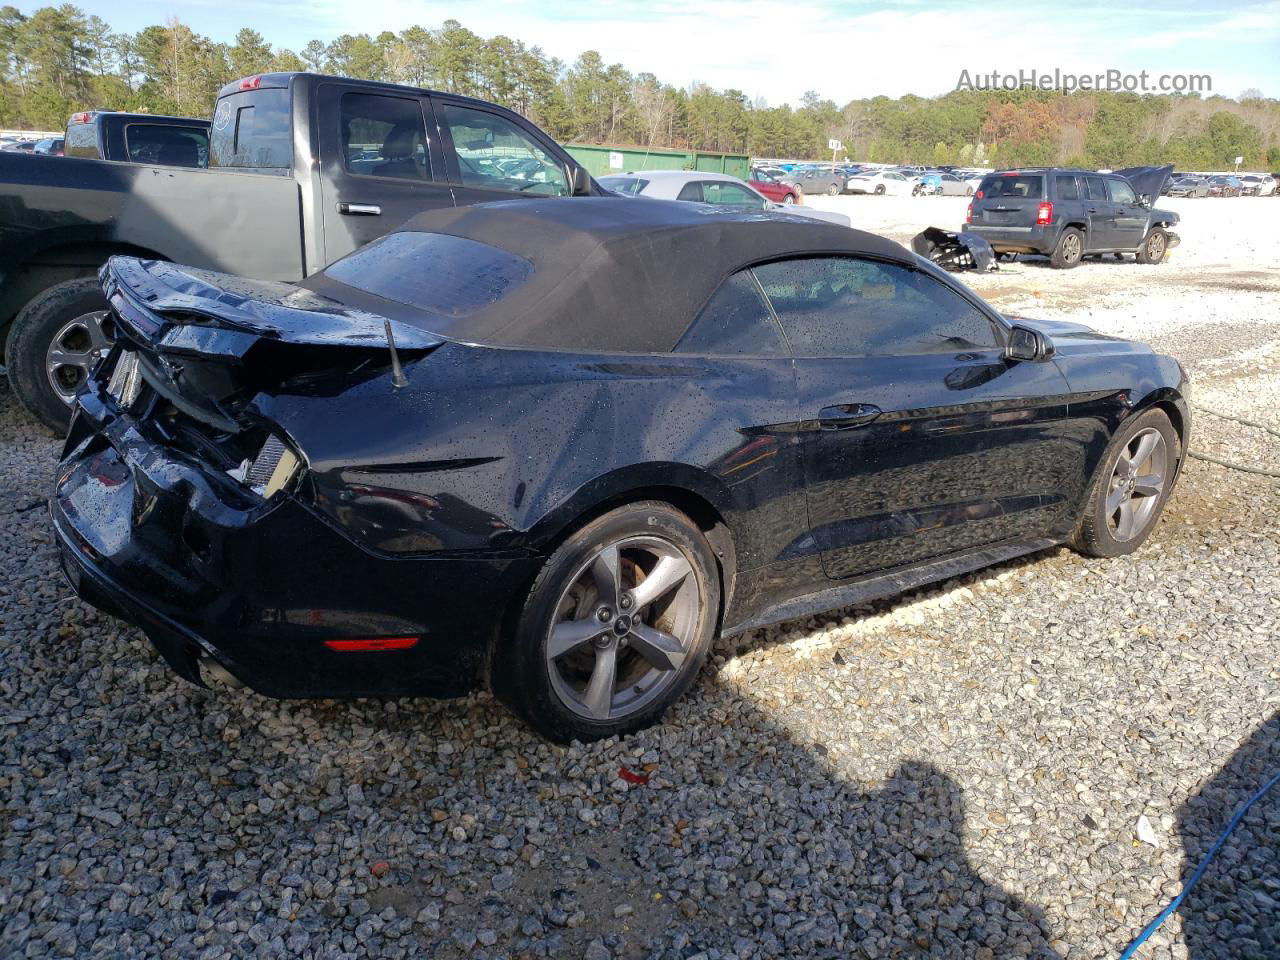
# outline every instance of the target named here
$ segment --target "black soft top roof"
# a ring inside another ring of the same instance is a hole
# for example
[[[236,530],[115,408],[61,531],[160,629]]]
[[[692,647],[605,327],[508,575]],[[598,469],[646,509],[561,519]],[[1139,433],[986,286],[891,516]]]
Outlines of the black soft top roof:
[[[897,243],[861,231],[791,215],[721,211],[709,205],[638,198],[577,197],[518,200],[428,211],[407,222],[399,231],[444,234],[494,246],[529,262],[529,276],[499,299],[460,317],[430,313],[416,318],[397,310],[398,316],[451,339],[519,346],[649,353],[669,351],[724,279],[744,266],[806,252],[860,254],[913,263],[914,257]],[[322,272],[302,285],[355,305],[364,300],[352,287],[337,284]],[[405,269],[431,274],[431,262],[402,264]]]

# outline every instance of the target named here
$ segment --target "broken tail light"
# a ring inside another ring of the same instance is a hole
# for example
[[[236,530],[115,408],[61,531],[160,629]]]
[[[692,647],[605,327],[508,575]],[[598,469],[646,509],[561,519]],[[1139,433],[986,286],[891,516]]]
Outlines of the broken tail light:
[[[1050,202],[1042,202],[1038,207],[1035,224],[1039,226],[1049,225],[1052,221],[1053,213],[1053,204]]]

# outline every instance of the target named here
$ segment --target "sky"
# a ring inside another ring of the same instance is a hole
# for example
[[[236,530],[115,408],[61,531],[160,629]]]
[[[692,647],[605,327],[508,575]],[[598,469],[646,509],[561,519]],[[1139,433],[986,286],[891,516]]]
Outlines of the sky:
[[[643,0],[453,0],[449,3],[391,0],[73,0],[88,13],[97,14],[118,30],[133,32],[174,15],[200,33],[228,43],[243,25],[257,29],[273,46],[297,49],[313,38],[327,42],[342,33],[397,31],[418,23],[432,29],[451,16],[483,37],[503,33],[569,62],[588,48],[634,72],[647,71],[678,87],[701,81],[719,89],[735,88],[770,105],[797,104],[808,89],[841,105],[852,99],[880,95],[939,95],[955,88],[963,70],[973,78],[997,70],[1093,74],[1111,70],[1148,74],[1208,73],[1214,93],[1234,98],[1249,87],[1280,98],[1280,0],[1223,4],[1207,0],[1167,0],[1157,3],[1085,2],[1040,7],[1024,0],[969,2],[854,2],[850,0]],[[24,13],[45,4],[21,3]]]

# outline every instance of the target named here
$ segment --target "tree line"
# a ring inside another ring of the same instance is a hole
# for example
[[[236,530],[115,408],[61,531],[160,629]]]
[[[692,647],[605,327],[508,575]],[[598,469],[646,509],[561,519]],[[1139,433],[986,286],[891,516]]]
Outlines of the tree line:
[[[67,3],[25,15],[11,5],[0,8],[0,127],[59,130],[73,111],[96,108],[208,117],[218,89],[230,80],[262,72],[304,70],[426,87],[480,97],[518,110],[561,141],[701,149],[797,159],[829,159],[828,139],[841,139],[846,158],[858,161],[999,166],[1060,163],[1105,168],[1171,162],[1184,169],[1228,169],[1239,155],[1247,167],[1280,170],[1280,102],[1249,90],[1241,97],[1016,91],[958,91],[935,97],[877,97],[838,103],[810,91],[798,106],[774,106],[734,89],[718,90],[700,82],[677,87],[647,72],[635,73],[588,50],[570,64],[508,36],[482,37],[451,18],[435,29],[416,26],[394,33],[342,35],[328,42],[313,40],[297,51],[273,46],[254,29],[240,29],[231,44],[203,37],[175,18],[132,34],[115,32],[104,20]]]

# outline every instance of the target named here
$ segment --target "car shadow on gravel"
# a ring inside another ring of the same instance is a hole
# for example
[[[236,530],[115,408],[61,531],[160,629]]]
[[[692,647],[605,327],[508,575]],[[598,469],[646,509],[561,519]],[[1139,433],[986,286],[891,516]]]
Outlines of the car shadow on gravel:
[[[1280,956],[1280,785],[1275,786],[1250,809],[1179,908],[1189,960],[1270,960]],[[1280,770],[1280,711],[1264,722],[1209,781],[1179,809],[1178,828],[1185,854],[1184,885],[1240,807]]]

